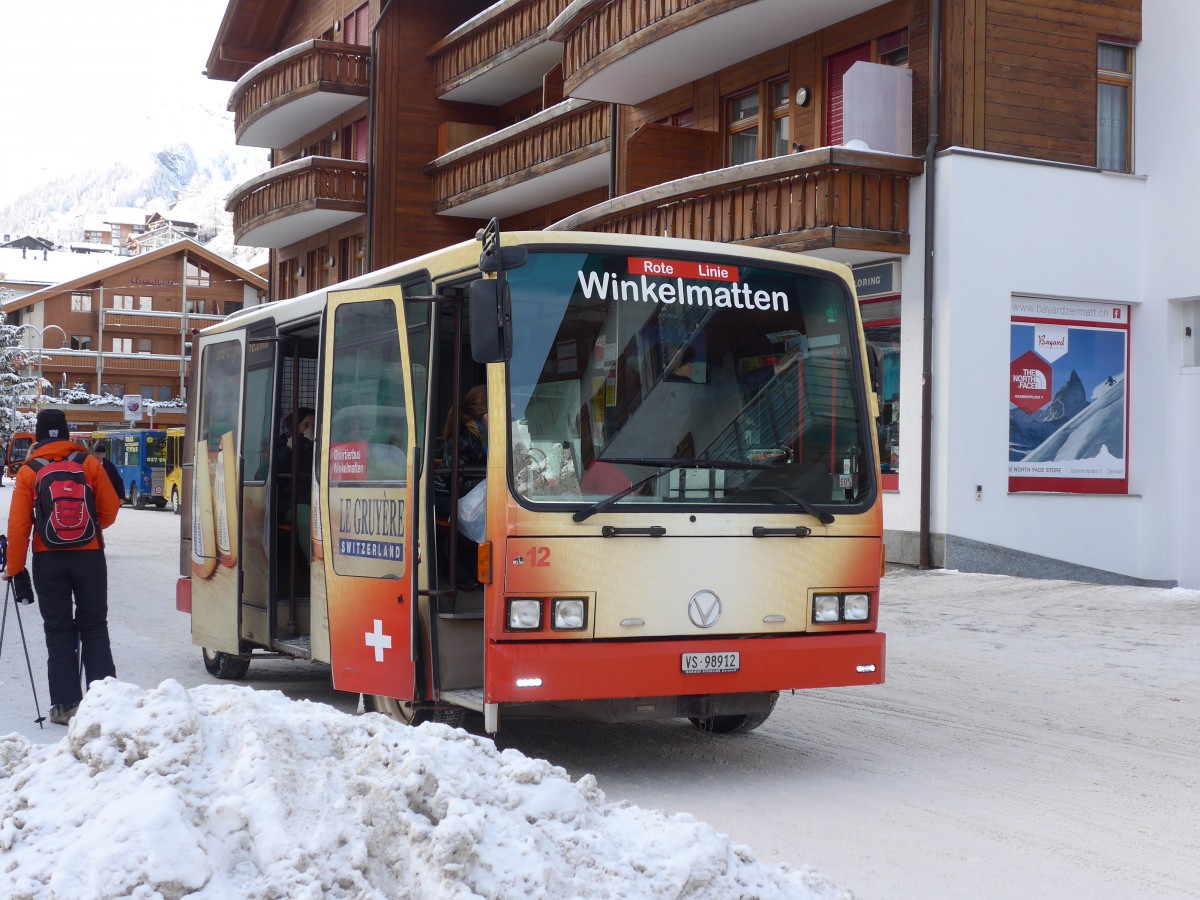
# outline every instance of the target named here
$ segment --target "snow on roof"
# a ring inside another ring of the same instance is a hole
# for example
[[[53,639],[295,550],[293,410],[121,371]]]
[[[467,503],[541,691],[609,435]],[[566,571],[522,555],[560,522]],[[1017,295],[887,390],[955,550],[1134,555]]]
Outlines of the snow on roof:
[[[36,284],[49,286],[71,280],[106,267],[116,261],[88,253],[78,253],[66,251],[44,251],[30,250],[23,253],[21,249],[0,248],[0,283]]]
[[[848,896],[812,869],[759,863],[748,849],[688,814],[669,815],[624,804],[610,804],[591,774],[572,782],[564,769],[447,725],[406,726],[375,714],[355,716],[315,703],[243,686],[206,685],[187,690],[171,679],[151,690],[109,679],[92,685],[64,737],[54,744],[35,744],[14,733],[0,741],[0,848],[4,855],[0,892],[10,896],[183,896],[206,899],[245,896],[316,897],[556,897],[831,898]]]

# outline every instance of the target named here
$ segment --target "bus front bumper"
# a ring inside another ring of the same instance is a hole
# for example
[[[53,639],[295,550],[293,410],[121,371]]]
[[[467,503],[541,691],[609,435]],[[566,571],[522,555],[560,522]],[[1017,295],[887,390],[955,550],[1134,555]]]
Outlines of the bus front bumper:
[[[738,694],[879,684],[884,682],[885,634],[878,632],[749,638],[715,638],[702,640],[627,642],[493,642],[489,647],[485,684],[486,703],[532,702],[546,703],[623,698]],[[739,656],[737,672],[686,674],[683,669],[684,654],[728,654],[735,651]]]

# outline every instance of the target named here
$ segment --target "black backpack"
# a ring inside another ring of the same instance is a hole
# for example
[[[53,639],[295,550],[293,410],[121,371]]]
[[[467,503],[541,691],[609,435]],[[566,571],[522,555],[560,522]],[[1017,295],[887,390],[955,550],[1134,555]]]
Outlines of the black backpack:
[[[36,532],[48,550],[65,549],[86,545],[95,539],[99,533],[94,493],[83,466],[87,454],[81,451],[75,451],[62,460],[36,458],[25,463],[34,471],[35,483],[34,519]]]

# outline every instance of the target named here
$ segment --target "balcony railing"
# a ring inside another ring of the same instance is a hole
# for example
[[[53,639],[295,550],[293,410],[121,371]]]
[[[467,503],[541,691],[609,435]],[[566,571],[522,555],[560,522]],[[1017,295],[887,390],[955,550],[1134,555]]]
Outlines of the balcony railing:
[[[482,14],[470,20],[431,48],[430,55],[434,65],[438,96],[444,100],[499,105],[541,87],[543,75],[561,61],[562,45],[546,41],[546,31],[550,23],[570,4],[570,0],[507,0],[495,4]]]
[[[282,149],[368,99],[370,52],[368,47],[320,40],[311,40],[275,55],[252,69],[236,83],[227,106],[235,113],[236,141],[238,145]]]
[[[587,101],[567,100],[528,119],[445,154],[427,167],[433,178],[435,212],[472,217],[506,215],[567,198],[607,183],[610,123],[608,107]]]
[[[324,157],[307,157],[274,168],[237,187],[227,199],[226,209],[233,213],[235,240],[239,245],[273,248],[286,246],[365,214],[367,195],[367,163]]]
[[[832,248],[907,253],[909,249],[909,180],[923,172],[923,162],[916,158],[833,147],[828,147],[703,173],[625,195],[592,207],[551,225],[551,229],[666,236],[765,246],[799,252]]]
[[[576,0],[549,26],[548,39],[563,43],[564,95],[625,104],[635,104],[878,6],[886,0],[660,0]]]

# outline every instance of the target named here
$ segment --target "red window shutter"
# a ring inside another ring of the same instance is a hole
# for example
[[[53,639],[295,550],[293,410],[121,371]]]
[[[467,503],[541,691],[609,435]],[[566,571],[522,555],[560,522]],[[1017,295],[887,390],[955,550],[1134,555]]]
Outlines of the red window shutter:
[[[367,162],[367,149],[368,140],[367,119],[363,118],[353,123],[353,159],[356,161]]]
[[[828,58],[827,63],[827,146],[841,145],[843,138],[843,79],[850,67],[858,61],[870,61],[870,44],[866,43],[841,52]]]

